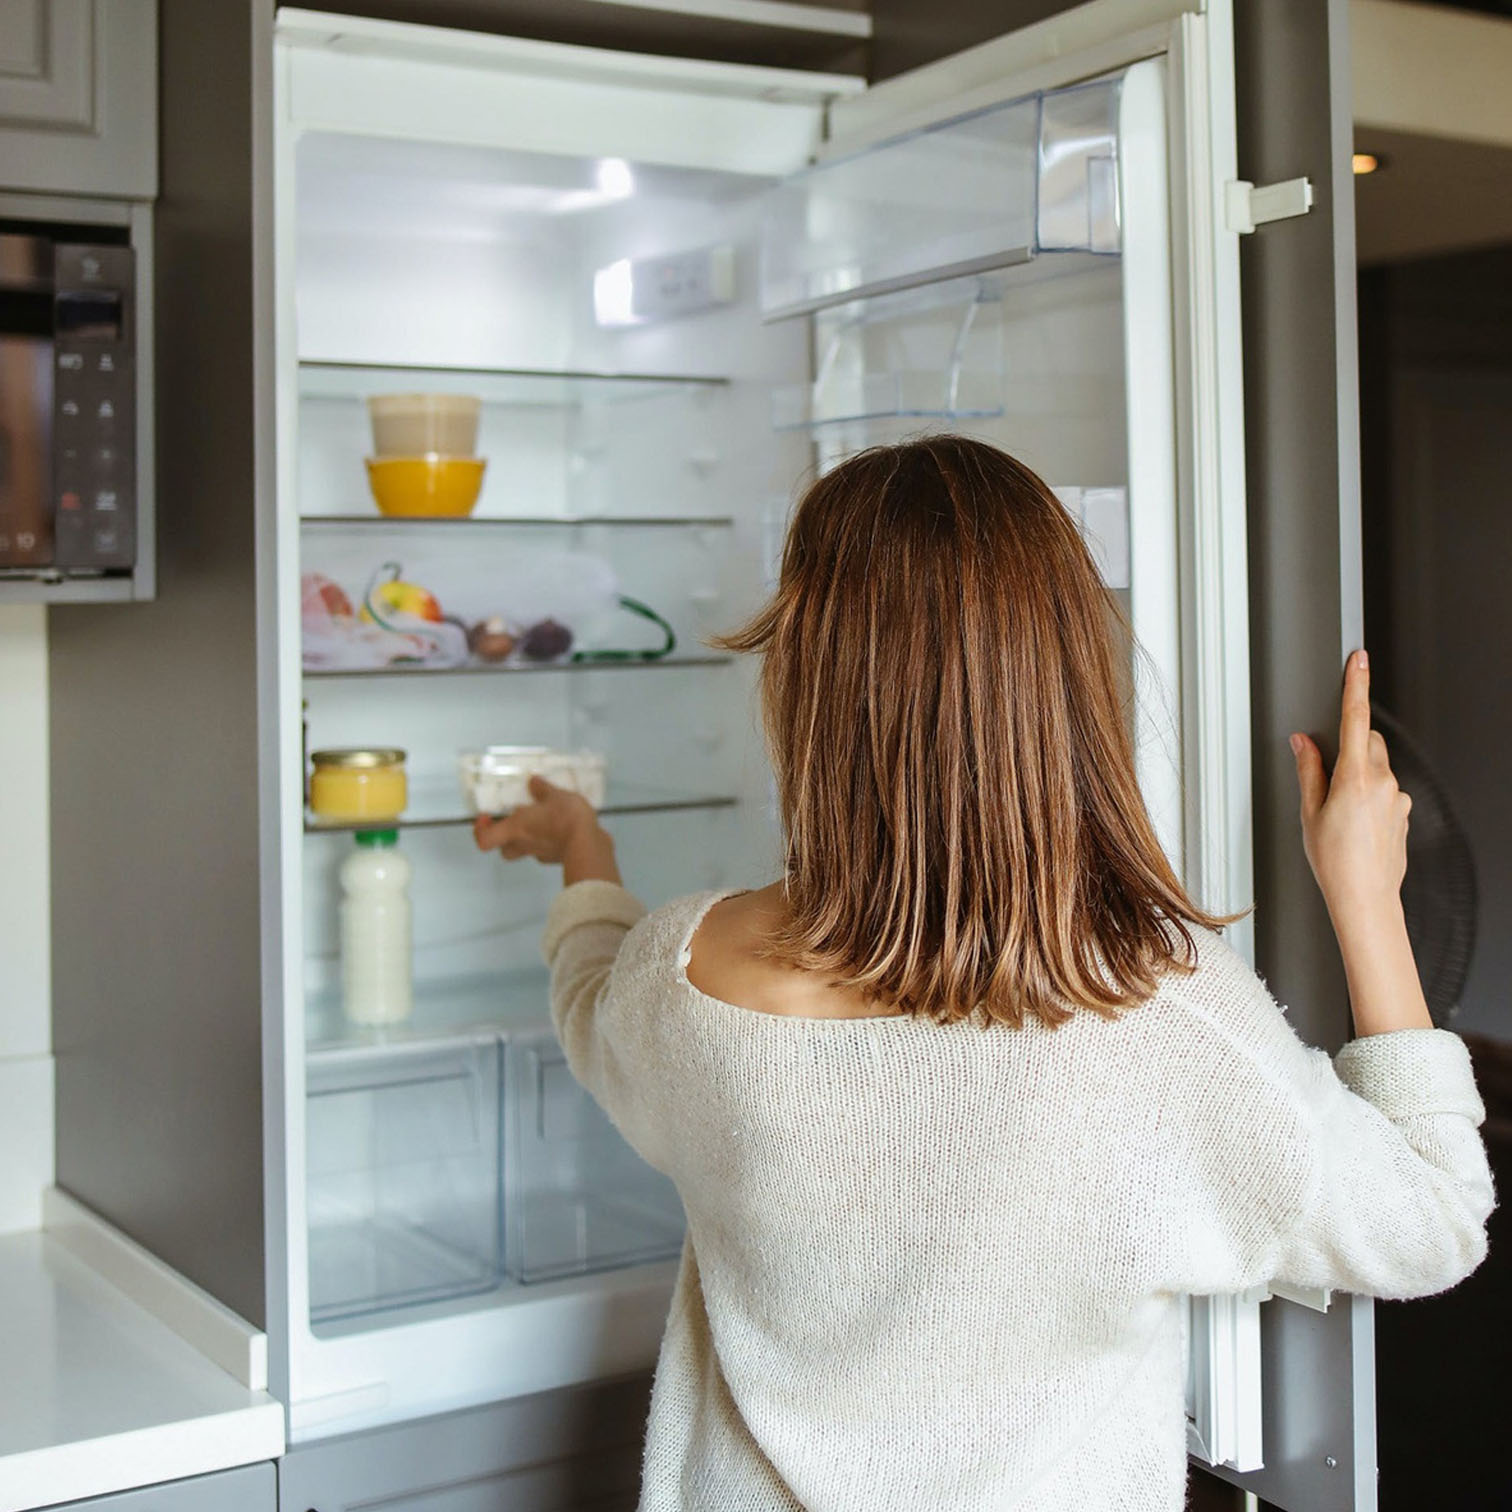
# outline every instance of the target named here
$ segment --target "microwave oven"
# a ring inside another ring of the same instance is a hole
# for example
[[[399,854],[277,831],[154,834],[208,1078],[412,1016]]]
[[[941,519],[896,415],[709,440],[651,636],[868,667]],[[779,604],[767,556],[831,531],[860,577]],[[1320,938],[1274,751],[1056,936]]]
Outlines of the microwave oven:
[[[0,578],[38,578],[48,581],[130,574],[136,564],[138,543],[135,252],[126,240],[106,241],[107,227],[0,229]]]

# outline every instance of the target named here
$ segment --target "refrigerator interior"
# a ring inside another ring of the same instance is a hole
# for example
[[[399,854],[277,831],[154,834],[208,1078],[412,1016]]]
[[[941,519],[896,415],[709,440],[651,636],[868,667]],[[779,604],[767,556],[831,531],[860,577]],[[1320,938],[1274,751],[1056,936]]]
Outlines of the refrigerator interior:
[[[659,661],[505,663],[361,668],[306,659],[301,687],[306,747],[396,746],[406,750],[411,796],[399,842],[413,866],[415,1011],[407,1025],[381,1031],[350,1024],[341,1013],[337,870],[354,845],[351,830],[305,818],[301,872],[309,1321],[317,1336],[396,1325],[422,1306],[500,1304],[677,1252],[682,1222],[670,1184],[639,1162],[568,1074],[550,1031],[538,940],[558,874],[476,852],[455,770],[459,750],[497,743],[592,749],[608,757],[607,816],[629,885],[650,907],[692,889],[759,886],[776,874],[779,842],[748,664],[709,651],[703,638],[742,621],[770,586],[790,502],[806,480],[860,447],[933,430],[963,430],[1005,447],[1039,470],[1083,523],[1109,583],[1133,611],[1124,297],[1116,81],[1004,106],[788,180],[742,173],[321,131],[302,133],[294,155],[299,570],[333,582],[355,609],[384,574],[423,586],[458,620],[564,621],[578,650],[647,649],[660,633],[615,604],[620,593],[651,606],[675,631],[676,651]],[[475,513],[461,522],[382,519],[367,492],[368,395],[419,390],[478,395],[485,476]],[[625,325],[626,289],[649,263],[712,250],[734,278],[711,295],[659,288],[668,312]],[[1150,727],[1166,765],[1180,764],[1167,688]]]

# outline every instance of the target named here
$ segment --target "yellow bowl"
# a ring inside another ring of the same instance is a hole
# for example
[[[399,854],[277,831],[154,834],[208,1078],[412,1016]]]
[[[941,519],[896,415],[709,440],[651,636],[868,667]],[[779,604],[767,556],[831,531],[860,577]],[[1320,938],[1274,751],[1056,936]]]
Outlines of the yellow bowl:
[[[370,487],[380,513],[392,517],[465,517],[472,512],[480,491],[486,464],[485,459],[433,456],[368,458],[366,462]]]

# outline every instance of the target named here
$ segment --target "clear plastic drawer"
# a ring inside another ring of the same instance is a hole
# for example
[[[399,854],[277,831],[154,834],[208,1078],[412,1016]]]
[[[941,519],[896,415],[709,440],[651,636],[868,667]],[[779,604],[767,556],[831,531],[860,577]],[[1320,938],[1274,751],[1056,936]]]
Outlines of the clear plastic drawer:
[[[518,1281],[532,1282],[670,1257],[680,1249],[684,1228],[682,1209],[673,1184],[639,1158],[571,1074],[560,1046],[550,1032],[511,1038],[507,1051],[508,1153],[505,1226],[507,1271]]]
[[[800,314],[843,302],[1029,261],[1042,252],[1116,253],[1120,250],[1117,150],[1118,79],[1030,96],[947,121],[800,173],[773,191],[763,223],[761,258],[761,306],[767,319]]]
[[[490,1034],[448,1042],[326,1051],[308,1059],[307,1170],[310,1312],[315,1322],[489,1290],[499,1282],[501,1161],[500,1040]]]

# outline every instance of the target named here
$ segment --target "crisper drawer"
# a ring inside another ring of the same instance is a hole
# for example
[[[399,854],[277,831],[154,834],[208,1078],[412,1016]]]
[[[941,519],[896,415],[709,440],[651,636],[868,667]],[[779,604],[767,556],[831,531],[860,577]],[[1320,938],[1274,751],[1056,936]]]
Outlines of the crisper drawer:
[[[642,1161],[573,1077],[558,1042],[548,1033],[512,1036],[507,1047],[508,1152],[505,1227],[507,1271],[519,1282],[532,1282],[665,1258],[679,1251],[685,1226],[681,1206],[672,1182]]]
[[[310,1310],[314,1322],[489,1290],[499,1281],[501,1164],[500,1041],[490,1034],[450,1042],[369,1047],[317,1053],[308,1060],[307,1173]]]
[[[1042,252],[1116,253],[1120,250],[1117,117],[1119,80],[1108,80],[1027,97],[944,122],[819,165],[784,182],[770,196],[761,232],[761,308],[767,319],[806,313],[830,305],[1025,262]]]

